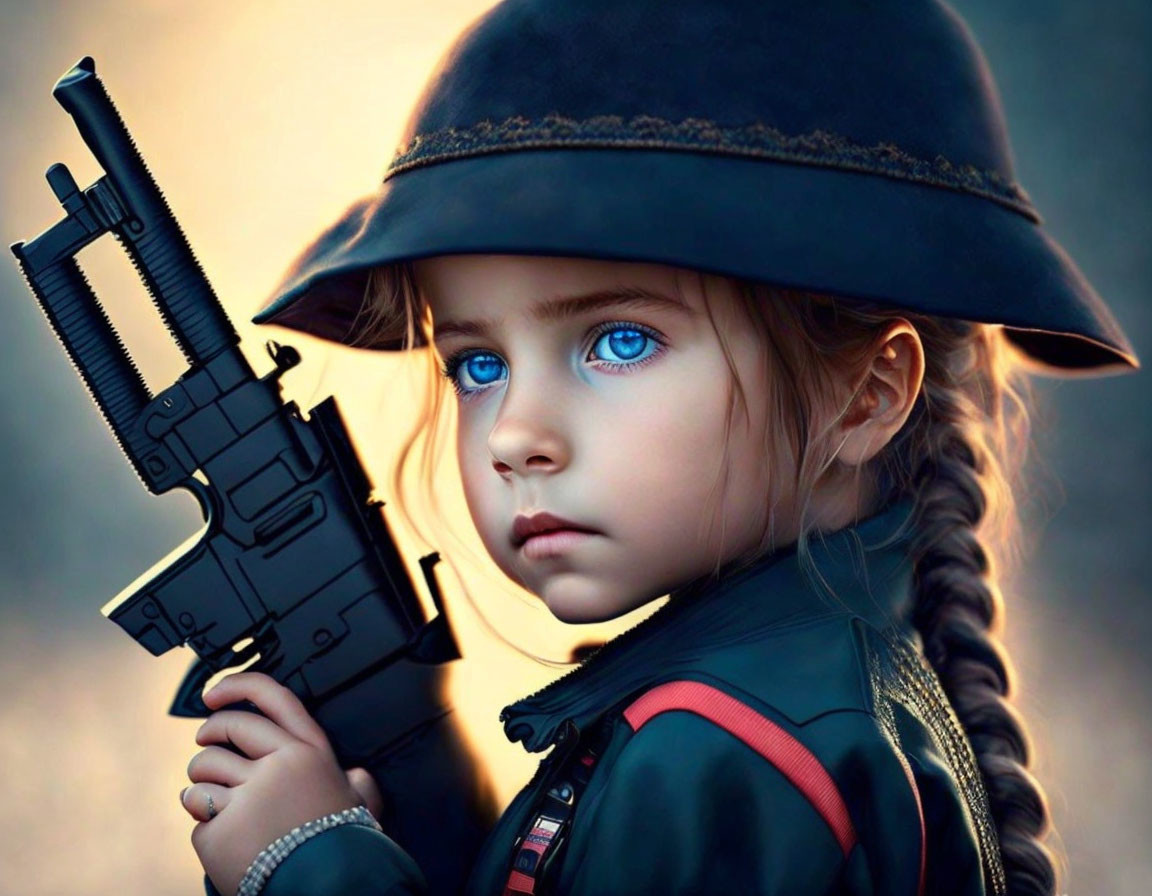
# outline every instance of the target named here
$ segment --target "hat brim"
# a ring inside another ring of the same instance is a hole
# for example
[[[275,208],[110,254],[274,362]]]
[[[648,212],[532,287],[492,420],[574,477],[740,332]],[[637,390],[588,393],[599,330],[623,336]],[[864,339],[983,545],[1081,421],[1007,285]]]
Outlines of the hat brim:
[[[1038,372],[1064,375],[1129,371],[1141,365],[1113,315],[1062,248],[1037,223],[996,202],[959,191],[862,172],[702,153],[614,149],[547,149],[498,153],[440,162],[394,175],[377,193],[359,200],[302,252],[254,323],[273,323],[351,345],[371,267],[429,256],[472,253],[574,256],[659,263],[890,305],[912,311],[1002,325]],[[400,348],[400,333],[372,344],[377,349]]]

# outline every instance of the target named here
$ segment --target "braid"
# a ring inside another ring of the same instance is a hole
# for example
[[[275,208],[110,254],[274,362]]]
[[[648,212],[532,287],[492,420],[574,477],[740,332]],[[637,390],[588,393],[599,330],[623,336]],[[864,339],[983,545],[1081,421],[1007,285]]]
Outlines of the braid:
[[[951,354],[926,370],[920,428],[925,435],[924,450],[911,471],[919,523],[913,540],[915,596],[911,621],[922,637],[923,649],[971,743],[989,799],[989,805],[998,833],[1009,896],[1051,896],[1056,890],[1056,872],[1051,854],[1039,841],[1050,828],[1045,795],[1028,770],[1031,746],[1022,720],[1008,701],[1013,691],[1013,670],[997,634],[1002,626],[1003,602],[991,573],[991,563],[977,530],[984,519],[987,505],[984,482],[1002,477],[995,454],[986,443],[982,420],[989,412],[996,416],[1003,386],[996,382],[989,359],[990,340],[973,326],[974,336],[955,342]],[[977,358],[954,374],[955,359],[966,355]],[[983,408],[977,398],[992,404]]]
[[[804,385],[790,390],[799,403],[793,414],[780,417],[786,432],[789,417],[799,417],[799,433],[792,433],[799,450],[799,494],[811,494],[817,480],[835,466],[835,445],[806,425],[816,418],[816,403],[832,394],[831,363],[862,371],[869,358],[877,334],[898,317],[910,321],[920,335],[926,355],[923,388],[904,427],[860,473],[869,477],[877,509],[905,496],[915,501],[913,625],[921,636],[923,651],[971,745],[987,796],[999,843],[1008,896],[1053,896],[1059,883],[1053,853],[1041,842],[1051,828],[1047,802],[1040,785],[1028,771],[1031,747],[1023,720],[1010,703],[1014,672],[1000,637],[1004,605],[982,532],[990,528],[1001,559],[1010,560],[1019,530],[1012,484],[1023,463],[1028,431],[1027,385],[1022,377],[1016,386],[1011,376],[1024,371],[1001,327],[917,314],[855,299],[849,303],[825,295],[747,283],[743,293],[750,321],[764,330],[774,348],[775,380]],[[801,527],[801,547],[808,533]]]

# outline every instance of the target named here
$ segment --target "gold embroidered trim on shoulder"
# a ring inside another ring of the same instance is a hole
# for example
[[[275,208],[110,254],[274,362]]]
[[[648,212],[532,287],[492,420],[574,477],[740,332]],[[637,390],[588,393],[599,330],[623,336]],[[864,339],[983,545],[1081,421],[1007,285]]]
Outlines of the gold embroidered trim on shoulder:
[[[793,136],[761,122],[740,126],[723,126],[706,119],[688,118],[678,123],[646,114],[628,119],[613,114],[578,120],[551,113],[537,120],[514,116],[499,122],[483,121],[465,128],[449,127],[418,135],[397,150],[383,180],[408,170],[453,159],[518,150],[561,148],[632,148],[706,152],[852,170],[949,188],[997,202],[1040,224],[1040,218],[1023,188],[994,171],[954,162],[938,155],[932,160],[915,156],[888,142],[867,146],[840,135],[821,130]]]
[[[892,708],[893,703],[899,703],[921,722],[931,735],[934,745],[951,769],[963,799],[963,804],[977,836],[986,887],[993,896],[1004,896],[1007,890],[997,832],[989,809],[987,793],[977,766],[975,755],[959,721],[951,707],[934,671],[923,656],[900,635],[890,630],[875,632],[885,646],[886,663],[882,663],[877,650],[868,649],[869,673],[876,705],[875,711],[883,729],[898,750],[900,742]]]

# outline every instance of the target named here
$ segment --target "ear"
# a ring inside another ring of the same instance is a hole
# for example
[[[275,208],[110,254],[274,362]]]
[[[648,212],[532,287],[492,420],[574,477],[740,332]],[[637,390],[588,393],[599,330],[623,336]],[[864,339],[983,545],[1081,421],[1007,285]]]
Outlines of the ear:
[[[839,439],[842,444],[836,456],[844,464],[857,467],[871,460],[898,432],[910,414],[921,388],[925,366],[923,345],[916,329],[906,320],[900,319],[893,322],[873,344],[863,383],[858,394],[841,421]]]

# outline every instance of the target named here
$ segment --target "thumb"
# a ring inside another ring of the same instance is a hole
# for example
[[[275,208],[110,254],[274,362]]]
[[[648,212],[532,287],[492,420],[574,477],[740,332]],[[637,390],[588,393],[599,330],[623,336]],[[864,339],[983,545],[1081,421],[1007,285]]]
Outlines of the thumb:
[[[347,770],[346,774],[349,783],[371,813],[377,820],[381,822],[384,805],[384,799],[374,779],[364,768],[356,768]]]

